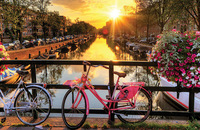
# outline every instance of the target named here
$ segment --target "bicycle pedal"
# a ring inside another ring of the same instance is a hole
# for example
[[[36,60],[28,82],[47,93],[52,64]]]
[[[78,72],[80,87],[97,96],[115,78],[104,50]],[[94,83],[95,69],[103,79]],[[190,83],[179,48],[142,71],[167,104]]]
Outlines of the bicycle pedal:
[[[106,95],[106,99],[110,100],[110,96],[108,95]]]
[[[115,123],[113,121],[109,120],[106,122],[110,125],[113,125]]]
[[[5,117],[1,119],[1,123],[4,123],[6,121],[6,117]]]

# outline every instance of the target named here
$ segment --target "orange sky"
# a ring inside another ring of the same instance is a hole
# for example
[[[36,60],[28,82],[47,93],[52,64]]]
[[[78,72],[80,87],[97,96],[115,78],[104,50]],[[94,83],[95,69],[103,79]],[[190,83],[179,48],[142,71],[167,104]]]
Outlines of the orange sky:
[[[100,28],[106,25],[106,20],[107,22],[110,18],[111,20],[110,13],[111,11],[116,8],[122,11],[123,11],[123,6],[126,5],[130,6],[134,6],[134,0],[51,0],[52,5],[49,8],[50,11],[59,11],[59,14],[70,18],[73,22],[78,16],[80,21],[81,20],[85,21],[89,23],[97,28]]]

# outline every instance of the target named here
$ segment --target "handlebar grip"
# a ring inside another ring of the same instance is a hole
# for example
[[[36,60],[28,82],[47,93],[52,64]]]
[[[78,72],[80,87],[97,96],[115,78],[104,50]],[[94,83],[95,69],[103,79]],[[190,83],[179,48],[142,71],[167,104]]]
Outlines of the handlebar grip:
[[[83,65],[91,65],[91,63],[87,61],[83,61]]]
[[[109,67],[103,65],[101,66],[105,68],[105,69],[109,69]]]

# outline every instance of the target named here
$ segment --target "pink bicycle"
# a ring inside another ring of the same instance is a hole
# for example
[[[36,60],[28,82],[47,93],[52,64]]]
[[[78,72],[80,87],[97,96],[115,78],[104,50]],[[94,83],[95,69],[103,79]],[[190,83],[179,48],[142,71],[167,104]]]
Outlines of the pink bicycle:
[[[114,71],[114,74],[118,75],[118,77],[112,96],[108,90],[109,95],[110,96],[106,99],[101,98],[97,92],[94,87],[90,82],[88,75],[89,72],[91,67],[96,67],[101,66],[107,69],[110,69],[106,66],[102,65],[91,65],[89,62],[85,61],[83,63],[84,65],[88,65],[89,67],[86,74],[82,74],[81,78],[80,79],[72,80],[68,80],[63,84],[67,85],[71,85],[71,89],[67,91],[63,99],[62,106],[62,117],[65,124],[69,129],[76,129],[81,127],[85,121],[89,112],[89,102],[88,97],[85,91],[85,87],[86,88],[102,103],[104,107],[107,111],[109,115],[109,122],[111,118],[111,113],[115,114],[122,122],[127,123],[133,123],[142,122],[147,119],[152,109],[152,104],[151,93],[150,93],[145,89],[142,87],[146,84],[143,82],[132,82],[124,83],[123,85],[119,85],[119,79],[126,76],[126,73],[122,72],[118,72]],[[118,94],[114,93],[118,92]]]

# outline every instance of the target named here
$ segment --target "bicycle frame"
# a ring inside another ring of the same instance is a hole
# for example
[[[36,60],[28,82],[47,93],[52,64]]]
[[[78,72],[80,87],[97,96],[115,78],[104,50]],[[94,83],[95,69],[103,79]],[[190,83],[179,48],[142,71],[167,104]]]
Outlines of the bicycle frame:
[[[13,101],[14,103],[15,97],[16,95],[18,90],[23,83],[23,82],[21,79],[13,95],[10,99],[5,97],[1,89],[0,88],[0,93],[2,97],[0,97],[0,101],[4,104],[4,110],[6,113],[6,110],[13,110],[12,103]],[[4,99],[10,101],[7,103],[2,100]]]
[[[42,86],[46,86],[46,84],[42,84],[38,83],[34,84],[31,83],[26,85],[29,85],[26,87],[27,86],[23,83],[25,82],[21,79],[19,82],[19,83],[14,93],[11,98],[6,98],[3,93],[1,89],[0,88],[0,93],[2,96],[2,97],[0,96],[0,100],[4,105],[4,112],[7,113],[5,112],[9,113],[9,110],[13,110],[17,109],[13,106],[12,107],[12,103],[13,103],[18,92],[18,89],[20,92],[19,88],[20,90],[20,86],[22,86],[21,92],[23,89],[24,89],[27,95],[28,95],[32,96],[28,90],[27,92],[27,88],[29,87],[36,86],[44,90],[49,95],[51,103],[52,101],[52,99],[50,95],[47,91],[47,90],[42,87]],[[8,100],[8,103],[4,102],[4,100],[2,99]],[[16,107],[19,108],[21,107]],[[30,100],[29,102],[31,102]],[[51,104],[52,106],[52,103]]]
[[[101,98],[94,88],[92,84],[90,82],[87,77],[87,75],[83,74],[81,78],[82,86],[78,86],[72,83],[70,83],[73,89],[73,87],[75,87],[79,88],[80,91],[79,90],[78,96],[80,92],[81,91],[82,91],[86,98],[86,103],[88,107],[86,111],[87,116],[89,113],[89,100],[85,91],[85,87],[86,88],[99,100],[106,109],[108,109],[109,113],[110,116],[110,112],[117,110],[128,109],[136,106],[134,105],[136,104],[134,104],[129,100],[131,99],[125,98],[123,98],[127,100],[122,102],[127,102],[131,104],[133,106],[131,107],[115,108],[115,103],[122,101],[120,99],[116,99],[120,96],[119,95],[121,91],[123,94],[122,87],[118,84],[120,77],[118,77],[113,93],[110,98],[110,100],[108,100]],[[71,106],[76,108],[79,104],[82,98],[83,97],[81,97],[78,102],[77,99],[78,95],[74,102],[75,103]],[[117,89],[118,87],[120,92],[116,95],[116,96],[115,98],[115,93]],[[138,93],[137,95],[136,93],[134,100],[135,101],[136,101]],[[143,87],[139,87],[138,90],[141,89],[143,89]],[[109,105],[105,105],[107,104],[104,102],[110,103]],[[77,104],[75,107],[74,105],[76,102]]]

